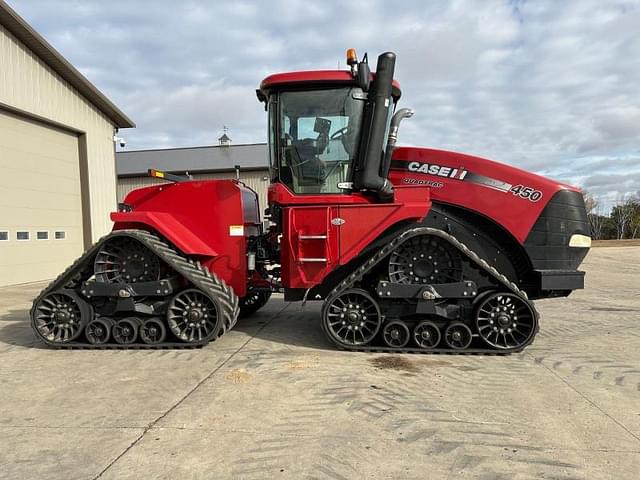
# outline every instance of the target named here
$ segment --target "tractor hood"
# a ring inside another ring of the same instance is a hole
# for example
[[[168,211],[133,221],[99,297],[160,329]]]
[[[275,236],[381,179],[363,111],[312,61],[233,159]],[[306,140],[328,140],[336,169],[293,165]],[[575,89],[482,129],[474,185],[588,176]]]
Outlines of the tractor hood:
[[[423,185],[430,188],[432,201],[456,205],[476,212],[491,218],[510,232],[520,243],[524,243],[528,234],[547,204],[556,193],[564,190],[580,192],[578,188],[543,177],[512,166],[479,157],[453,152],[426,148],[398,147],[393,153],[389,178],[394,185]]]

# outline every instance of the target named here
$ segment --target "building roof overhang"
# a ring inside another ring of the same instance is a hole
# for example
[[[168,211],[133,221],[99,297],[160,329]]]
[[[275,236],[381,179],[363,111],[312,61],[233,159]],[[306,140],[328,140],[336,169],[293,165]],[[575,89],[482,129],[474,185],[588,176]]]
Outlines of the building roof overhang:
[[[55,72],[72,86],[83,96],[94,105],[119,128],[134,128],[136,124],[101,92],[36,31],[10,7],[4,0],[0,0],[0,24],[5,28],[32,51]]]

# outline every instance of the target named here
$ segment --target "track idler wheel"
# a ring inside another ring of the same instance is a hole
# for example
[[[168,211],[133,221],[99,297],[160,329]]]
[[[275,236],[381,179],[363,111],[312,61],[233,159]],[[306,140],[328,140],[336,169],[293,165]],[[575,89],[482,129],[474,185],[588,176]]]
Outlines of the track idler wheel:
[[[208,340],[217,334],[221,328],[221,316],[222,310],[218,302],[199,289],[187,289],[174,296],[169,305],[167,312],[167,319],[169,328],[174,335],[183,342],[192,343]]]
[[[150,317],[152,318],[145,319],[139,329],[139,337],[145,344],[152,345],[157,345],[163,342],[166,338],[166,329],[162,318],[158,317]]]
[[[328,336],[337,344],[344,347],[360,346],[369,344],[376,336],[381,326],[382,318],[377,302],[365,291],[361,289],[348,289],[336,297],[329,299],[324,305],[322,311],[323,328]]]
[[[407,345],[411,337],[411,335],[408,326],[404,322],[397,320],[399,321],[392,321],[386,324],[383,330],[383,339],[386,345],[390,347],[401,348]]]
[[[111,333],[114,323],[112,319],[101,317],[97,317],[88,323],[85,329],[85,337],[90,344],[95,345],[102,345],[107,343],[111,337]]]
[[[446,345],[455,350],[463,350],[469,347],[472,341],[472,333],[470,328],[466,325],[460,322],[456,322],[451,324],[446,328],[444,337]]]
[[[537,319],[529,304],[519,297],[511,293],[494,293],[479,299],[475,312],[477,329],[480,337],[491,347],[504,351],[517,349],[529,343],[536,331]]]
[[[413,337],[415,344],[421,348],[428,350],[429,349],[434,349],[439,343],[441,339],[441,334],[439,328],[435,323],[428,321],[424,321],[415,326],[413,333]]]
[[[37,331],[44,339],[54,343],[65,344],[74,340],[81,334],[85,326],[93,316],[93,308],[74,292],[69,290],[58,290],[45,295],[35,306],[33,313],[33,323]]]
[[[113,327],[112,332],[113,340],[119,344],[125,345],[134,343],[138,336],[138,331],[141,323],[140,319],[132,317],[126,317],[128,318],[123,318],[117,321]]]

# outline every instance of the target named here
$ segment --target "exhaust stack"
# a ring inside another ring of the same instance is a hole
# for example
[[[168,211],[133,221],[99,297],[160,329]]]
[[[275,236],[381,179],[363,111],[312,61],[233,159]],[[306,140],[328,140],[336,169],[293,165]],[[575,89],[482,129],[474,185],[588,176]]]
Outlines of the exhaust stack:
[[[414,114],[414,110],[409,108],[402,108],[394,114],[391,121],[384,159],[382,163],[380,174],[381,177],[387,179],[390,167],[392,154],[397,142],[397,139],[399,127],[403,119],[412,117]]]
[[[391,97],[396,55],[391,52],[386,52],[378,57],[375,80],[364,109],[363,128],[360,141],[359,156],[354,173],[354,187],[359,190],[369,190],[377,193],[381,201],[388,201],[393,198],[393,187],[385,177],[381,176],[386,125],[392,102]]]

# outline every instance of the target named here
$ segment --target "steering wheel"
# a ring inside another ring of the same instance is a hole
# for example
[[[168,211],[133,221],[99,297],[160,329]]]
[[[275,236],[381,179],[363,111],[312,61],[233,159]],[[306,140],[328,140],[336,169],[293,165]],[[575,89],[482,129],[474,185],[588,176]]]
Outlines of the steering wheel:
[[[330,137],[330,140],[334,140],[341,139],[346,133],[349,127],[348,126],[344,126],[346,127],[341,128],[333,133]]]

